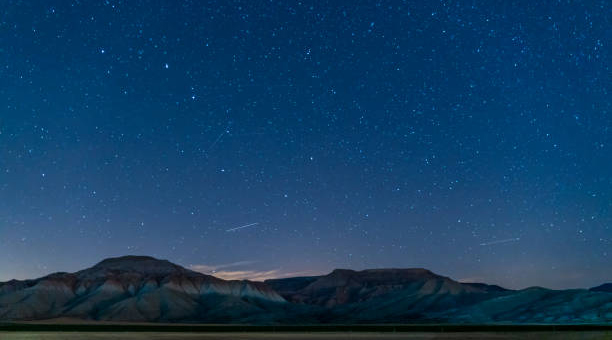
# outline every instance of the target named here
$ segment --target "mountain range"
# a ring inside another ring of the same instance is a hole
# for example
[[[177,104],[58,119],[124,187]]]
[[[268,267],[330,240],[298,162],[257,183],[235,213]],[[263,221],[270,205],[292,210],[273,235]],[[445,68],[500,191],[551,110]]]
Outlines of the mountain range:
[[[462,283],[424,269],[377,269],[358,271],[338,269],[326,275],[268,280],[264,282],[225,280],[193,271],[167,261],[144,256],[126,256],[104,260],[90,268],[73,273],[56,273],[34,280],[0,282],[0,321],[64,319],[145,322],[223,323],[259,324],[382,323],[612,323],[612,283],[588,289],[554,290],[537,287],[515,290],[479,283]]]

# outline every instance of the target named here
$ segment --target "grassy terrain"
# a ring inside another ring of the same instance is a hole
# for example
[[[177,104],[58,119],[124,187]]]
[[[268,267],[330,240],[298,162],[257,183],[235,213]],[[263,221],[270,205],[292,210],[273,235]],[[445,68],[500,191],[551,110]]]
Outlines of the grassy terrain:
[[[590,340],[601,339],[612,339],[612,331],[560,332],[545,332],[451,332],[447,333],[431,332],[383,333],[375,332],[371,333],[367,332],[353,333],[346,332],[338,333],[323,332],[319,333],[304,333],[300,332],[282,333],[187,333],[183,332],[179,333],[167,332],[162,333],[140,332],[17,332],[0,332],[0,340],[58,340],[62,339],[69,340],[99,340],[116,339],[139,340],[151,339],[156,340],[238,340],[261,340],[265,339],[280,340],[290,339],[311,340],[353,339],[390,340],[408,339],[412,340],[423,339],[544,339],[586,339]]]
[[[391,324],[375,325],[278,325],[274,326],[246,325],[219,325],[197,324],[113,323],[99,323],[95,322],[85,323],[59,323],[21,322],[0,324],[0,332],[135,332],[168,333],[290,333],[324,333],[337,332],[357,333],[366,332],[389,333],[417,332],[438,333],[499,332],[591,332],[596,331],[612,333],[612,324],[599,325],[591,324],[561,325],[519,325],[497,324],[478,325],[474,324],[429,324],[395,325]]]
[[[351,339],[375,340],[396,339],[566,339],[612,339],[612,324],[606,325],[451,325],[447,324],[411,325],[326,325],[262,326],[240,325],[162,324],[91,322],[71,323],[67,319],[45,322],[26,322],[6,324],[0,324],[0,340],[84,340],[88,339],[99,340],[114,339],[143,340],[147,339],[160,340],[216,340],[260,340],[267,339],[278,340],[291,339],[314,340]]]

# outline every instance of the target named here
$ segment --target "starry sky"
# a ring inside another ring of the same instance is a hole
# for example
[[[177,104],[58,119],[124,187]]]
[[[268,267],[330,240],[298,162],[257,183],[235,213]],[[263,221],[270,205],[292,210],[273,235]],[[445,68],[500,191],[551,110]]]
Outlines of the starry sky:
[[[110,256],[140,254],[164,258],[187,267],[225,277],[261,278],[326,273],[335,268],[423,267],[458,280],[494,283],[515,289],[538,285],[554,288],[588,287],[612,280],[612,124],[610,53],[612,13],[608,0],[572,1],[292,1],[288,0],[208,1],[92,1],[4,0],[0,5],[0,281],[38,277],[56,271],[77,271]]]

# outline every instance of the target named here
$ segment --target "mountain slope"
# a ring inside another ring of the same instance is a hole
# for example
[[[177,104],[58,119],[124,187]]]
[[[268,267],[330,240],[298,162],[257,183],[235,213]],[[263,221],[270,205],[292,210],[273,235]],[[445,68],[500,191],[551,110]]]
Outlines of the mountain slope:
[[[482,284],[464,284],[436,274],[424,269],[379,269],[359,271],[345,270],[335,270],[328,275],[318,277],[296,278],[265,281],[287,300],[294,303],[323,306],[332,310],[329,317],[331,322],[407,322],[424,321],[430,319],[430,314],[453,308],[469,305],[509,292],[501,287]]]
[[[593,292],[583,289],[561,290],[552,290],[539,287],[532,287],[486,300],[480,303],[457,310],[449,310],[438,316],[445,319],[461,322],[482,323],[498,322],[511,323],[603,323],[612,322],[612,294],[607,293]]]
[[[57,318],[120,321],[278,324],[283,323],[424,323],[433,322],[466,323],[612,323],[612,293],[608,292],[608,284],[590,289],[552,290],[536,287],[516,291],[479,283],[461,283],[424,269],[377,269],[358,271],[338,269],[327,275],[269,280],[263,282],[227,281],[192,271],[167,261],[141,256],[126,256],[104,260],[90,268],[73,273],[56,273],[34,280],[0,282],[0,320],[36,320]]]
[[[267,284],[278,292],[288,301],[293,303],[323,306],[328,308],[327,322],[344,323],[379,323],[383,322],[402,323],[427,322],[476,323],[502,322],[507,323],[591,323],[612,321],[612,294],[597,291],[579,290],[562,290],[558,291],[535,287],[516,291],[508,290],[498,286],[479,283],[460,283],[449,278],[437,275],[425,269],[378,269],[364,271],[336,270],[326,276],[267,280]]]
[[[74,273],[57,273],[36,280],[8,282],[0,285],[0,320],[25,320],[61,317],[72,317],[85,319],[135,321],[206,321],[220,318],[226,311],[220,310],[218,306],[232,306],[231,317],[243,318],[266,314],[266,308],[277,308],[286,302],[283,298],[263,283],[244,281],[227,281],[192,271],[166,261],[147,257],[129,256],[104,260],[91,268]]]
[[[601,292],[605,292],[612,293],[612,283],[606,283],[599,286],[591,288],[590,291]]]
[[[507,291],[501,287],[482,284],[464,284],[436,274],[424,269],[416,269],[378,269],[358,271],[338,269],[326,276],[268,280],[264,282],[274,289],[290,302],[312,304],[328,307],[361,302],[392,293],[401,294],[411,293],[417,296],[436,295],[444,294],[458,296],[464,294],[484,294]]]

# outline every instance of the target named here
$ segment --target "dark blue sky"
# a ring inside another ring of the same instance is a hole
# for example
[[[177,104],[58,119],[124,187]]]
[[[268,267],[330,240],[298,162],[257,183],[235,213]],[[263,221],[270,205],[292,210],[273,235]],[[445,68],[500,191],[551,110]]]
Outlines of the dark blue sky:
[[[108,1],[2,1],[0,16],[0,280],[37,277],[53,271],[77,271],[106,257],[130,254],[152,255],[226,277],[254,277],[322,273],[335,268],[424,267],[456,279],[487,281],[513,288],[540,285],[556,288],[590,286],[612,280],[612,120],[610,93],[611,6],[604,1]]]

